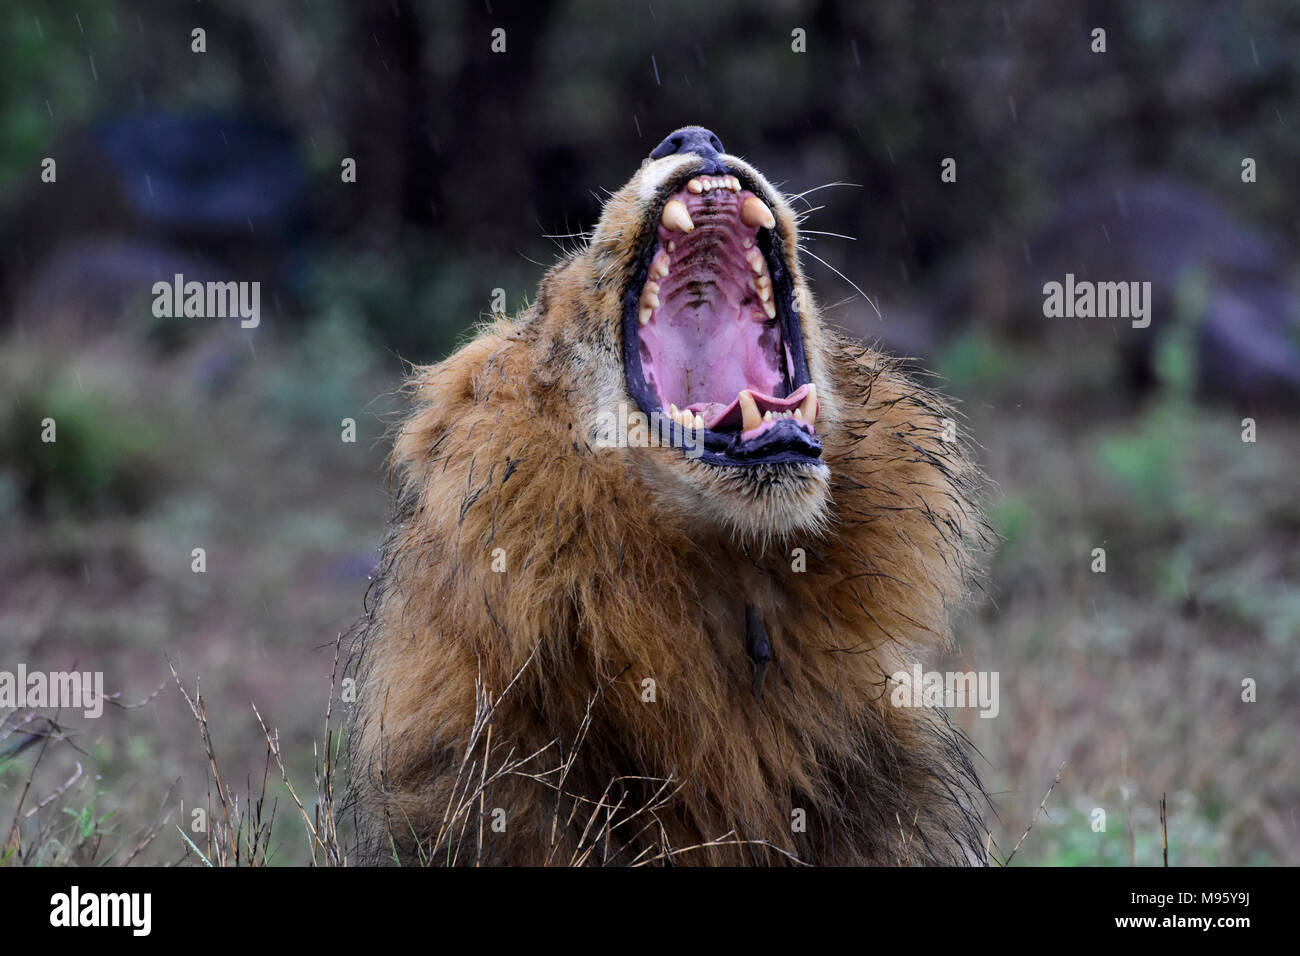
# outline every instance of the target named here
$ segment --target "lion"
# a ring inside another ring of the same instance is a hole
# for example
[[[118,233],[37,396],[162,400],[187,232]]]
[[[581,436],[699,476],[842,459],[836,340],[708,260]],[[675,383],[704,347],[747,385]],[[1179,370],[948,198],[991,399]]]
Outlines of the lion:
[[[901,372],[898,362],[827,327],[800,266],[798,220],[785,196],[701,126],[671,133],[608,201],[589,240],[547,272],[532,303],[513,319],[499,318],[446,360],[412,373],[412,409],[395,437],[390,473],[396,507],[354,649],[358,702],[351,742],[352,784],[362,859],[443,864],[982,864],[984,795],[965,738],[937,708],[894,706],[890,677],[950,645],[952,616],[978,584],[977,556],[988,535],[977,501],[982,477],[955,429],[956,412],[940,397]]]

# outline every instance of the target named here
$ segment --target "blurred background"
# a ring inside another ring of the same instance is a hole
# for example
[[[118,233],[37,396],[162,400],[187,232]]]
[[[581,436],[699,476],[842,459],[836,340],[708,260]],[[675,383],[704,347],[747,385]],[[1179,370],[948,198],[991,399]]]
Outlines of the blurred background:
[[[789,193],[806,193],[807,269],[832,322],[933,372],[960,405],[993,483],[986,505],[999,538],[976,607],[959,622],[960,653],[935,667],[1000,672],[1000,715],[953,714],[980,749],[994,847],[1005,859],[1066,764],[1015,864],[1160,864],[1159,798],[1167,793],[1171,865],[1299,863],[1300,573],[1300,297],[1296,270],[1300,236],[1300,7],[1293,2],[873,3],[800,2],[454,3],[229,0],[188,4],[108,0],[95,4],[6,2],[0,20],[0,669],[101,670],[119,703],[97,720],[55,713],[57,747],[23,714],[0,711],[0,862],[170,862],[188,851],[174,825],[211,799],[210,764],[168,661],[192,693],[198,678],[227,785],[257,794],[268,752],[250,701],[279,733],[286,766],[307,793],[329,693],[335,637],[357,618],[388,510],[383,456],[405,366],[447,356],[503,289],[511,313],[530,301],[541,273],[593,226],[602,204],[669,130],[704,124]],[[1043,317],[1043,283],[1065,278],[1151,282],[1153,323]],[[261,282],[261,321],[154,317],[152,284],[184,278]],[[273,766],[267,801],[280,800],[278,831],[260,859],[301,864],[308,845]],[[39,440],[44,418],[57,420],[57,443]],[[945,157],[956,159],[956,182],[939,181]],[[1257,702],[1242,702],[1244,679],[1258,681]],[[1092,573],[1094,548],[1106,549],[1106,573]],[[1257,442],[1242,442],[1243,418],[1256,421]]]

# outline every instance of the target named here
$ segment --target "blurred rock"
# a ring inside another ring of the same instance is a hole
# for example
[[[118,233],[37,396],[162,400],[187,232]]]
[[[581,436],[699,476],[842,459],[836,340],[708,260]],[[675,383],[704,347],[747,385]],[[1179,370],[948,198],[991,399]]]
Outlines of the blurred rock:
[[[307,173],[289,128],[246,111],[174,114],[156,110],[143,110],[106,118],[63,139],[50,149],[57,162],[58,182],[29,184],[10,204],[2,241],[9,253],[0,266],[4,303],[25,321],[50,315],[52,305],[74,314],[115,314],[138,282],[147,294],[152,284],[181,272],[188,278],[258,281],[268,285],[263,302],[278,288],[290,285],[307,227]]]
[[[108,161],[108,172],[137,222],[180,235],[212,240],[230,236],[241,239],[261,233],[261,239],[286,239],[297,229],[307,182],[292,134],[286,127],[248,113],[174,114],[157,111],[142,111],[100,121],[92,131],[93,141]]]
[[[200,282],[221,278],[213,264],[190,256],[171,246],[147,240],[85,237],[63,243],[40,263],[19,293],[12,312],[15,324],[33,335],[51,326],[66,327],[79,333],[119,328],[128,312],[137,326],[151,316],[152,286],[155,281],[168,280],[177,272]]]
[[[1140,330],[1121,320],[1110,321],[1124,348],[1137,384],[1150,382],[1158,342],[1181,322],[1194,323],[1198,382],[1202,392],[1252,401],[1300,394],[1300,299],[1293,268],[1295,253],[1280,239],[1233,215],[1207,191],[1193,185],[1152,177],[1097,181],[1066,191],[1028,243],[1030,262],[1022,262],[1016,305],[1023,323],[1034,326],[1055,321],[1042,316],[1042,285],[1073,273],[1076,281],[1151,281],[1151,326]]]

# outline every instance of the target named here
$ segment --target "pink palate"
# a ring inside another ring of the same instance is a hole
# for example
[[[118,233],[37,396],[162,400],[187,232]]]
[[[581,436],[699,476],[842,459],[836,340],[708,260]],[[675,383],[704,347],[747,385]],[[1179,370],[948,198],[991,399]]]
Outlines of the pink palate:
[[[673,242],[668,277],[660,282],[659,305],[650,324],[639,328],[642,365],[648,385],[655,390],[663,407],[674,404],[702,415],[710,427],[724,421],[734,407],[736,394],[743,388],[769,396],[772,410],[786,410],[785,400],[772,397],[783,387],[781,335],[777,326],[769,324],[759,296],[749,285],[755,276],[745,256],[744,239],[755,243],[758,229],[745,226],[740,219],[741,203],[753,193],[718,189],[698,195],[683,190],[673,197],[685,204],[696,227],[688,235],[659,226],[656,256]]]

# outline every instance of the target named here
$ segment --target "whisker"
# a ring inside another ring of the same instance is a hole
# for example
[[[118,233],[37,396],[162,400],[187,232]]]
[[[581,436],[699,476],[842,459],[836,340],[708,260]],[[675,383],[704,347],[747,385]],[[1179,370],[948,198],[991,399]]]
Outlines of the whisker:
[[[834,237],[845,239],[852,241],[856,241],[856,237],[826,231],[814,230],[799,230],[804,234],[811,234]]]
[[[858,184],[836,181],[813,187],[800,193],[789,196],[789,200],[802,199],[811,193],[822,189],[840,186],[856,188],[863,188],[862,184]]]
[[[839,270],[807,249],[802,249],[805,253],[831,270],[851,286],[870,304],[876,312],[878,317],[882,319],[884,318],[874,301],[852,281]]]
[[[847,304],[853,300],[853,296],[850,296],[828,305],[823,305],[820,307],[822,312],[829,312],[834,310]]]
[[[817,206],[815,207],[811,207],[797,214],[797,222],[803,222],[814,212],[818,211],[825,208],[825,206]]]

